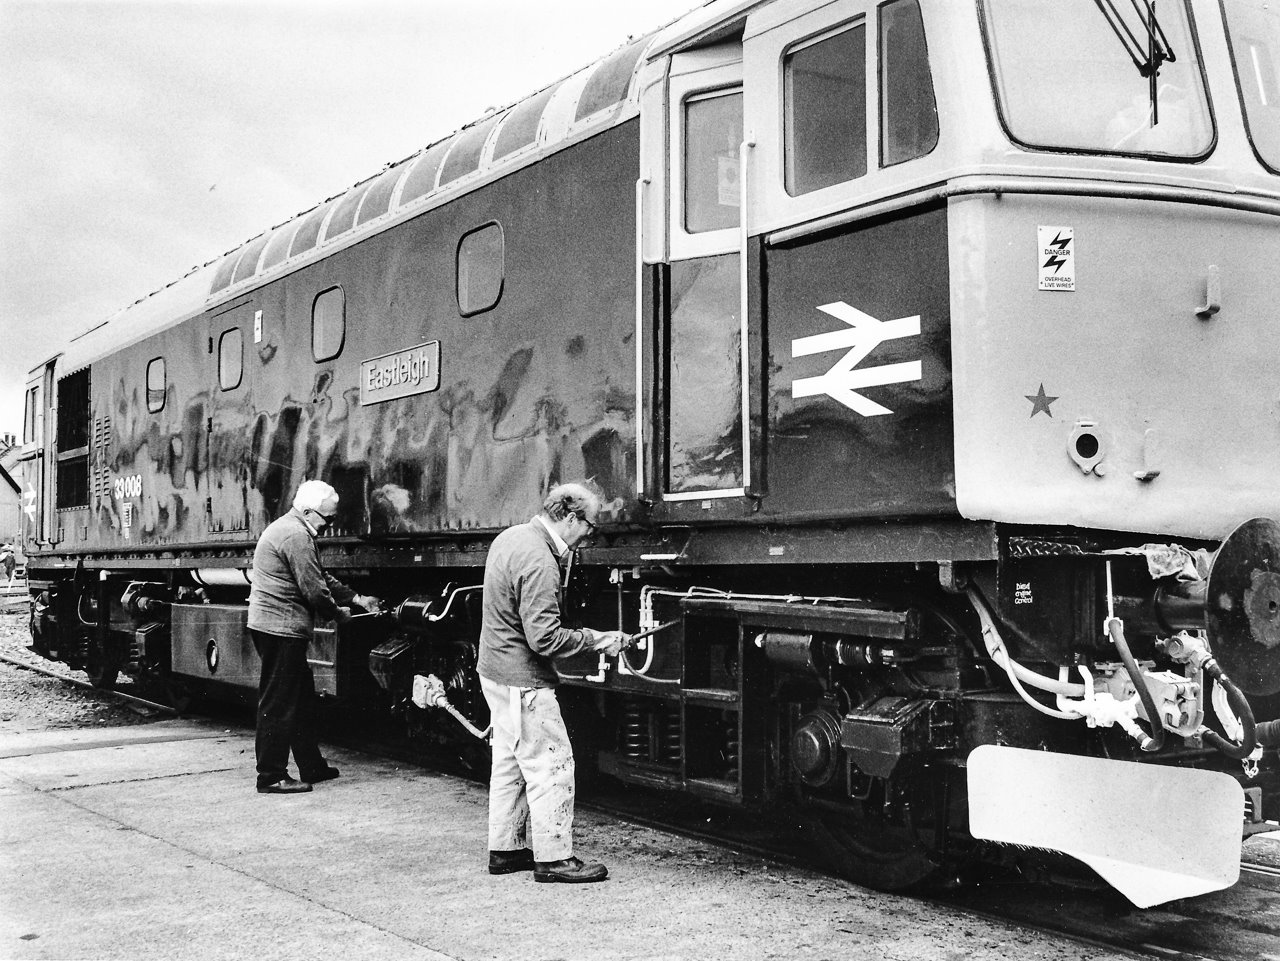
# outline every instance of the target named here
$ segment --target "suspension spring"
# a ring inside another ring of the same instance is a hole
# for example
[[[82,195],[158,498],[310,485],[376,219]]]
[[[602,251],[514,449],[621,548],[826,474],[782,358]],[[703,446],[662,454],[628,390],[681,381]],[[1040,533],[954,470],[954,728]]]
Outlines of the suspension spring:
[[[647,758],[649,751],[648,717],[637,702],[625,702],[622,709],[621,730],[621,750],[624,757],[635,759]]]
[[[674,764],[678,764],[682,758],[681,741],[681,727],[679,706],[675,705],[664,715],[661,748],[661,760]]]
[[[738,731],[738,719],[736,715],[730,715],[725,719],[724,736],[724,750],[723,754],[726,766],[726,772],[728,777],[735,780],[738,776],[740,752],[740,743]]]

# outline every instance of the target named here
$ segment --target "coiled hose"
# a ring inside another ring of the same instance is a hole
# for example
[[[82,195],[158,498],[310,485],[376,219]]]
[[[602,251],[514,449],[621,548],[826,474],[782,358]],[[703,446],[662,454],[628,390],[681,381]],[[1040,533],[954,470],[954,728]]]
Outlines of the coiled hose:
[[[1203,740],[1228,757],[1239,760],[1244,760],[1250,757],[1258,745],[1257,728],[1251,708],[1243,693],[1229,678],[1215,659],[1210,658],[1204,665],[1203,669],[1222,687],[1227,696],[1228,702],[1243,726],[1241,743],[1237,744],[1210,730],[1204,733]],[[1264,725],[1270,735],[1274,727],[1280,723],[1273,721]],[[1275,732],[1276,740],[1280,742],[1280,731]]]

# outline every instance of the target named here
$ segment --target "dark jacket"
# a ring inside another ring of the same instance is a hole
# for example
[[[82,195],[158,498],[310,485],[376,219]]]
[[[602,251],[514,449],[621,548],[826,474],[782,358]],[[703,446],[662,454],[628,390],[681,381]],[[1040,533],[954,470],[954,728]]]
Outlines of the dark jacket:
[[[483,596],[483,609],[477,672],[489,680],[515,687],[528,688],[554,687],[559,681],[550,658],[571,656],[589,648],[594,642],[589,632],[564,628],[561,624],[560,605],[561,568],[550,534],[539,520],[506,529],[493,541],[486,560]]]
[[[337,619],[339,605],[348,606],[355,596],[355,592],[322,570],[314,537],[299,511],[291,511],[267,526],[258,542],[254,553],[247,627],[261,632],[280,636],[311,639],[315,619],[332,620]]]

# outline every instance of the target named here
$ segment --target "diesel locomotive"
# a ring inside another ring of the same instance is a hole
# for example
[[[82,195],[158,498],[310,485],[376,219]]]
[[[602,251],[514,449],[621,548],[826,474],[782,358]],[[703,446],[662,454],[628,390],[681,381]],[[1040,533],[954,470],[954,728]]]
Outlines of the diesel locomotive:
[[[436,704],[483,728],[474,664],[485,548],[500,529],[531,517],[552,483],[591,477],[607,498],[601,532],[566,572],[566,613],[580,623],[635,632],[671,624],[615,658],[585,654],[558,664],[580,766],[627,784],[803,819],[850,877],[883,888],[906,888],[975,855],[1017,860],[1041,848],[1081,860],[1140,906],[1228,887],[1238,878],[1241,839],[1280,814],[1280,534],[1280,11],[1265,0],[715,0],[548,87],[484,117],[157,291],[75,338],[29,376],[22,469],[33,649],[110,685],[122,672],[180,698],[200,689],[253,690],[258,667],[244,627],[254,540],[308,477],[334,484],[342,504],[321,553],[337,576],[388,601],[386,614],[317,627],[309,657],[325,695],[399,716],[435,747],[482,756],[483,744]]]

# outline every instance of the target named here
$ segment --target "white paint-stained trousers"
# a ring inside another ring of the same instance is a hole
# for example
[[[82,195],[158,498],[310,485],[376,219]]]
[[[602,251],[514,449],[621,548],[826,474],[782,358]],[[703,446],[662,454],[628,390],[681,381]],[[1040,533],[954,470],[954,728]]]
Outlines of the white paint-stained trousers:
[[[531,847],[536,861],[548,862],[572,857],[572,829],[574,810],[574,758],[554,688],[515,688],[481,677],[481,685],[490,709],[492,728],[492,761],[489,802],[489,850],[508,851]]]

